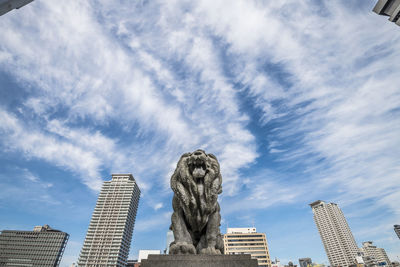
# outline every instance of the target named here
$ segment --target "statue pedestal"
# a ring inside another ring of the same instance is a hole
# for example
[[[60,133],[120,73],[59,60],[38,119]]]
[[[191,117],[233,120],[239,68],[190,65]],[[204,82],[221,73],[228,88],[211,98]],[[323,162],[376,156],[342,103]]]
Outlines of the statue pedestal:
[[[141,267],[258,267],[257,259],[251,259],[250,254],[242,254],[240,255],[149,255],[148,260],[142,260]]]

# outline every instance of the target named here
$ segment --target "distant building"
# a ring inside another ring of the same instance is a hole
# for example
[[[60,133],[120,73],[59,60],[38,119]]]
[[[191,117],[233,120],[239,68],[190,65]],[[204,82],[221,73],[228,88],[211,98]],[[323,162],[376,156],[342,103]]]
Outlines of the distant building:
[[[384,249],[382,248],[378,248],[374,246],[372,241],[362,242],[363,246],[359,249],[364,253],[364,257],[369,257],[370,260],[375,262],[376,265],[381,266],[392,267],[391,262],[388,257]]]
[[[169,230],[167,233],[166,238],[166,254],[169,254],[169,248],[170,244],[174,241],[174,238],[173,231]]]
[[[0,16],[14,9],[18,9],[27,4],[33,1],[34,0],[0,0]]]
[[[328,258],[330,262],[331,267],[339,267],[337,266],[346,267],[355,264],[355,260],[358,252],[358,248],[354,238],[345,218],[339,207],[334,203],[326,203],[323,201],[319,200],[310,204],[314,215],[314,219],[320,235]]]
[[[113,174],[111,181],[105,181],[98,198],[81,252],[77,266],[95,266],[122,267],[126,267],[133,232],[136,214],[138,207],[140,195],[139,187],[131,174]]]
[[[394,230],[397,235],[399,238],[400,240],[400,225],[394,225]]]
[[[299,261],[299,267],[308,267],[312,266],[312,262],[311,258],[300,258]]]
[[[365,254],[363,249],[360,249],[357,256],[356,257],[356,264],[357,266],[370,267],[378,267],[378,263],[375,257],[371,257]]]
[[[147,259],[148,257],[148,255],[157,255],[161,254],[161,251],[159,250],[139,250],[138,262],[140,263],[143,259]]]
[[[393,22],[400,26],[400,0],[379,0],[373,9],[374,12],[380,15],[389,16],[389,21]]]
[[[252,258],[257,259],[258,261],[258,266],[262,266],[271,267],[271,262],[269,253],[268,248],[266,236],[264,233],[257,233],[255,228],[227,228],[227,234],[224,235],[224,254],[250,254]]]
[[[42,226],[36,226],[33,231],[3,230],[0,235],[0,266],[26,266],[55,267],[59,266],[63,253],[69,237],[68,233],[53,229],[47,225]]]
[[[282,265],[279,259],[275,258],[275,260],[271,262],[271,267],[284,267],[284,265]]]
[[[292,261],[289,261],[287,265],[284,265],[284,267],[297,267],[297,265],[294,265]]]
[[[127,263],[126,267],[139,267],[140,265],[140,263],[136,260],[128,260]]]

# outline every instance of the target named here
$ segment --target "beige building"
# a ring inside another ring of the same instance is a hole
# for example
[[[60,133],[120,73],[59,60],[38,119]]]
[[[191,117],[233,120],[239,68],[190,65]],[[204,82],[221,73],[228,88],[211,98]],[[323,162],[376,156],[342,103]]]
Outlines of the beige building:
[[[326,203],[323,201],[319,200],[310,204],[314,215],[314,219],[320,235],[328,258],[332,267],[347,267],[354,264],[358,253],[358,249],[355,240],[344,216],[340,208],[334,203]]]
[[[227,234],[224,235],[224,254],[250,254],[252,258],[257,259],[258,263],[258,266],[264,266],[271,267],[271,263],[266,236],[264,233],[257,233],[255,228],[227,228]]]
[[[383,248],[378,248],[374,246],[372,241],[362,242],[363,246],[359,249],[363,252],[364,256],[372,258],[372,259],[377,265],[381,265],[384,261],[387,267],[392,267],[391,262]]]
[[[131,174],[112,174],[112,180],[104,183],[97,201],[82,249],[78,263],[78,267],[98,267],[102,266],[113,267],[125,267],[127,263],[137,209],[139,203],[140,191],[138,186]]]

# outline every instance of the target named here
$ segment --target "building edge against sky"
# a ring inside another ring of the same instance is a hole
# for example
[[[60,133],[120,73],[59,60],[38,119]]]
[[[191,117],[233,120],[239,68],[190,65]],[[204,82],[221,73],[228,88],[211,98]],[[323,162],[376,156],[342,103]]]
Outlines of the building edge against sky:
[[[359,250],[355,241],[354,237],[342,212],[336,203],[326,203],[323,201],[319,200],[310,204],[314,215],[314,220],[316,224],[329,261],[331,266],[331,267],[335,267],[339,266],[343,267],[347,267],[354,264]]]
[[[126,267],[139,201],[140,195],[140,190],[132,174],[112,174],[112,180],[104,182],[96,204],[78,262],[78,266],[91,266]]]
[[[257,259],[259,266],[271,267],[271,262],[268,247],[267,241],[265,233],[257,233],[256,228],[252,227],[246,228],[228,228],[227,233],[223,235],[224,247],[224,254],[250,254],[252,258]]]
[[[9,230],[3,230],[0,234],[0,266],[29,266],[52,267],[58,267],[68,240],[69,234],[66,233],[59,230],[52,229],[48,224],[43,226],[35,226],[33,231]]]
[[[393,22],[399,26],[400,26],[400,0],[378,0],[378,1],[374,8],[373,9],[374,12],[380,15],[387,16],[389,16],[389,21]]]
[[[400,225],[394,225],[394,230],[400,240]]]
[[[0,0],[0,16],[1,16],[14,9],[18,9],[34,1],[35,0]]]

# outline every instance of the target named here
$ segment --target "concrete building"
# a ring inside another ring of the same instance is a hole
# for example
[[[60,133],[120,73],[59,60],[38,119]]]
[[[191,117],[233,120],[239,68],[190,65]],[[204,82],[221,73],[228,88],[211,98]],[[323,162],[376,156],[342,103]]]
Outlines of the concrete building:
[[[223,238],[224,242],[224,254],[250,254],[252,258],[257,259],[258,263],[258,266],[264,266],[271,267],[271,262],[269,253],[268,248],[266,236],[264,233],[257,233],[255,228],[228,228],[226,233]]]
[[[375,262],[374,263],[375,265],[382,266],[384,265],[388,267],[392,267],[391,262],[388,257],[384,249],[382,248],[378,248],[374,246],[372,241],[362,242],[363,246],[359,249],[364,255],[364,257],[366,257],[370,259]]]
[[[389,16],[389,21],[393,22],[400,26],[400,0],[379,0],[373,9],[374,12],[380,15]]]
[[[168,254],[169,254],[169,248],[170,244],[174,241],[174,238],[173,231],[169,230],[167,233],[166,238],[166,248],[165,253]]]
[[[18,9],[24,6],[33,1],[34,0],[0,0],[0,16],[14,9]]]
[[[98,198],[81,252],[78,263],[78,267],[92,267],[96,266],[119,267],[126,267],[129,252],[140,195],[139,187],[131,174],[113,174],[111,181],[105,181]]]
[[[139,267],[140,265],[140,263],[136,260],[128,260],[127,263],[126,267]]]
[[[310,267],[312,266],[312,262],[311,258],[300,258],[299,261],[299,267]]]
[[[394,230],[397,235],[399,238],[400,240],[400,225],[394,225]]]
[[[0,235],[0,266],[22,266],[45,267],[55,267],[59,266],[63,253],[69,237],[68,233],[53,229],[47,225],[42,226],[36,226],[33,231],[3,230]]]
[[[279,259],[275,258],[275,260],[271,262],[271,267],[284,267],[284,265],[282,265]]]
[[[148,257],[148,255],[157,255],[161,254],[161,251],[159,250],[139,250],[138,260],[139,264],[143,259],[147,259]]]
[[[323,201],[319,200],[310,204],[314,215],[314,219],[320,235],[328,258],[330,262],[331,267],[339,267],[337,266],[346,267],[355,264],[355,260],[358,252],[358,248],[354,238],[345,218],[339,207],[334,203],[326,203]]]
[[[284,267],[297,267],[297,265],[294,265],[292,261],[289,261],[287,265],[284,265]]]

